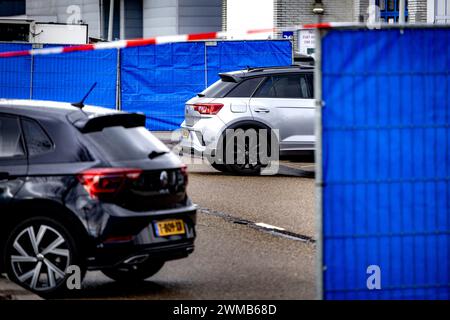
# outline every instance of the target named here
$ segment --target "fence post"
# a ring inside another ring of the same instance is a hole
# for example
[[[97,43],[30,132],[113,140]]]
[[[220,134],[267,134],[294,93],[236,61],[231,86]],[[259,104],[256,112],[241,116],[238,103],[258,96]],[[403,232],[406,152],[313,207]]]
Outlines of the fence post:
[[[317,266],[316,273],[316,281],[317,299],[323,299],[323,226],[323,205],[322,194],[323,190],[322,153],[322,106],[323,108],[322,94],[322,30],[316,27],[315,32],[315,62],[314,81],[315,115],[315,135],[316,139],[315,146],[315,160],[316,164],[315,173],[315,185],[316,201],[315,205],[316,225],[316,262]]]
[[[204,54],[205,58],[204,59],[205,71],[204,76],[205,74],[205,90],[208,86],[208,71],[207,62],[208,64],[207,55],[207,42],[203,42],[204,46]]]
[[[33,98],[33,86],[34,68],[34,55],[31,55],[30,60],[31,58],[30,65],[30,84],[29,99],[32,100]]]
[[[116,102],[115,109],[120,111],[121,109],[122,111],[121,100],[121,61],[120,57],[121,53],[121,49],[117,49],[117,54],[116,79]]]

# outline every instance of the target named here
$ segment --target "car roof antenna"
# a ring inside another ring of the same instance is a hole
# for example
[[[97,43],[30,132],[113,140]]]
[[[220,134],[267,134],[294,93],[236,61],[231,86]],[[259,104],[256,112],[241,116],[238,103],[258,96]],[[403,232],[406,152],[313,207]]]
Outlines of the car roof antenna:
[[[81,109],[85,106],[84,103],[87,98],[93,90],[97,84],[97,82],[95,82],[91,87],[89,90],[80,102],[72,103],[71,105],[76,107],[80,109]]]

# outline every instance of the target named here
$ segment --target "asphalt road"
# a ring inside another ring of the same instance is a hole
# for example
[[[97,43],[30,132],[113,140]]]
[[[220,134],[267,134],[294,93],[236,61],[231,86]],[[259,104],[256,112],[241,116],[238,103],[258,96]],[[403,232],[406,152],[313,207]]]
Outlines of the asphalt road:
[[[315,295],[314,188],[314,179],[302,177],[305,173],[298,168],[311,169],[311,164],[293,163],[284,163],[281,167],[280,174],[276,176],[244,177],[222,174],[206,165],[190,165],[189,195],[199,206],[196,247],[195,252],[186,259],[168,262],[164,268],[155,276],[141,283],[125,285],[113,282],[99,272],[89,272],[83,284],[83,289],[75,295],[79,298],[125,299],[313,299]]]

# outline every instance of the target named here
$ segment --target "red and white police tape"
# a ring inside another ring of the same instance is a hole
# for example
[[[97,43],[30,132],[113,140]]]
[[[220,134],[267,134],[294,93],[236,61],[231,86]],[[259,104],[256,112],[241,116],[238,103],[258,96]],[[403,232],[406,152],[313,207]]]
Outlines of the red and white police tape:
[[[154,45],[181,42],[221,39],[226,38],[229,33],[225,32],[210,32],[208,33],[202,33],[167,36],[129,40],[121,40],[109,42],[60,47],[37,49],[17,51],[5,52],[0,53],[0,58],[21,57],[21,56],[38,55],[59,54],[64,53],[88,51],[108,49],[117,49],[150,45]],[[328,29],[341,26],[348,26],[350,23],[320,23],[316,24],[306,24],[294,27],[261,29],[251,30],[242,33],[242,35],[248,35],[262,33],[288,31],[292,31],[304,29]]]

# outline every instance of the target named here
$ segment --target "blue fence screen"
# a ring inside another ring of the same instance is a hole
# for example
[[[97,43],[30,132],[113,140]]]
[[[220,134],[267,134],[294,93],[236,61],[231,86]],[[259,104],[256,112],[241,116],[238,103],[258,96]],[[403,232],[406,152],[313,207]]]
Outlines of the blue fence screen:
[[[115,109],[116,103],[117,69],[117,49],[93,51],[79,52],[67,54],[35,56],[33,66],[33,80],[32,99],[41,100],[52,100],[70,102],[75,102],[80,101],[94,83],[98,83],[87,99],[86,103]],[[47,45],[44,47],[55,47],[55,45]]]
[[[243,69],[249,66],[271,66],[290,65],[292,61],[292,47],[290,41],[215,41],[213,42],[198,42],[180,43],[134,48],[126,48],[121,51],[121,106],[124,111],[137,111],[144,112],[148,119],[147,126],[152,130],[176,130],[184,119],[184,103],[218,79],[218,73]]]
[[[0,69],[1,73],[0,82],[0,98],[30,99],[31,93],[31,57],[16,57],[14,58],[0,59]],[[0,52],[30,50],[32,45],[26,44],[11,44],[5,43],[0,45]]]
[[[332,30],[323,37],[323,99],[325,103],[323,110],[323,193],[324,295],[325,299],[450,299],[450,55],[450,29],[408,29],[401,30]]]

